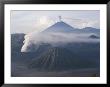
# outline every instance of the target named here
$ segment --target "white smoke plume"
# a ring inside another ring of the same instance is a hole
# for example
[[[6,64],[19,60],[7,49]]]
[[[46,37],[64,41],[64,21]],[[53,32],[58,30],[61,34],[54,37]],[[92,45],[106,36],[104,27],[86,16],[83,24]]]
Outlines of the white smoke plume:
[[[93,39],[88,37],[92,34],[82,34],[68,33],[38,33],[35,32],[25,35],[24,45],[22,46],[21,51],[22,52],[29,52],[35,50],[37,50],[40,44],[41,45],[43,43],[47,43],[52,45],[53,46],[60,45],[68,43],[81,42],[89,42],[90,43],[99,42],[99,39]]]

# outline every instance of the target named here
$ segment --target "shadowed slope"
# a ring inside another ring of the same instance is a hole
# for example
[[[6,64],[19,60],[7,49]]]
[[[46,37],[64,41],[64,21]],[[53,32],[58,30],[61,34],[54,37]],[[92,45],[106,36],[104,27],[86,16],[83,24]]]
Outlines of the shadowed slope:
[[[55,47],[50,49],[46,52],[46,53],[37,59],[32,60],[30,64],[29,63],[29,68],[35,68],[39,70],[53,71],[68,70],[74,69],[76,68],[87,67],[87,65],[91,66],[92,65],[90,61],[85,62],[81,59],[80,59],[74,54],[70,51],[66,50],[68,49]]]

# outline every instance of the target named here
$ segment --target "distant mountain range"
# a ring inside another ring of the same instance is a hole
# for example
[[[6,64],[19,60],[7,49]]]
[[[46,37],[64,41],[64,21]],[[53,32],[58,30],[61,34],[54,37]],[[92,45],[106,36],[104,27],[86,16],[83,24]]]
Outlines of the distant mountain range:
[[[81,29],[75,28],[66,23],[62,21],[60,22],[58,22],[48,28],[43,31],[43,32],[47,33],[45,32],[60,32],[73,33],[92,33],[99,34],[100,33],[100,29],[98,29],[90,27],[86,27]]]

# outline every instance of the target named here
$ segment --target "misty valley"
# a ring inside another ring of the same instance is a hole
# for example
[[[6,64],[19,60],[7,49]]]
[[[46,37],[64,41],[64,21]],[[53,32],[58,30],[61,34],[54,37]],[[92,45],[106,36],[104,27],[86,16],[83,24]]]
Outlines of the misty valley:
[[[81,29],[76,29],[72,27],[64,22],[60,21],[62,22],[57,22],[57,23],[51,26],[45,30],[39,33],[34,32],[30,34],[26,35],[23,33],[19,33],[11,34],[11,76],[14,77],[99,77],[100,75],[100,31],[101,30],[90,27],[88,27]]]

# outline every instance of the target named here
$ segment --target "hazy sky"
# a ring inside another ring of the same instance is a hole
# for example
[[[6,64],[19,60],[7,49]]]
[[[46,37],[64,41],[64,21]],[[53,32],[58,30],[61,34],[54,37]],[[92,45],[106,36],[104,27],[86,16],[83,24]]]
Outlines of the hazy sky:
[[[38,32],[43,30],[55,23],[59,21],[59,16],[63,17],[62,18],[62,22],[63,21],[67,23],[76,28],[80,28],[80,29],[85,27],[89,27],[100,28],[100,11],[78,11],[72,10],[74,11],[11,11],[11,33],[30,33],[35,31],[39,31]]]

